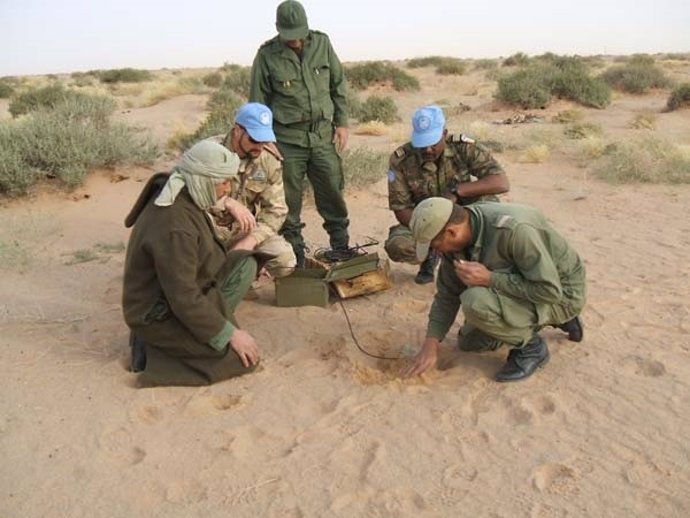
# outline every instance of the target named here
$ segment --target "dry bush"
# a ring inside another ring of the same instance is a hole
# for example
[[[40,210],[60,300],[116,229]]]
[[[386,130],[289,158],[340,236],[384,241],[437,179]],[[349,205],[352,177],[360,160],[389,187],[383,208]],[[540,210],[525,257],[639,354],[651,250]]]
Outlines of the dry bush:
[[[554,116],[552,117],[552,121],[558,123],[564,124],[568,124],[572,123],[579,122],[584,118],[584,113],[579,110],[568,109],[559,112]]]
[[[148,81],[153,79],[153,75],[148,70],[144,70],[131,68],[120,68],[122,69],[98,70],[89,72],[89,74],[95,75],[102,83],[136,83]]]
[[[570,139],[584,139],[588,137],[598,137],[604,134],[601,126],[597,124],[583,122],[581,123],[573,123],[568,125],[563,132],[566,137]]]
[[[411,90],[415,91],[420,89],[419,81],[394,65],[378,61],[364,63],[358,64],[348,67],[345,74],[350,84],[356,89],[363,90],[374,84],[386,84],[390,83],[395,90],[400,91]]]
[[[670,184],[685,184],[690,183],[690,157],[678,146],[666,140],[646,137],[624,142],[610,147],[610,152],[606,153],[595,171],[598,177],[612,183],[647,183]]]
[[[388,128],[385,123],[377,120],[366,122],[358,125],[354,132],[357,135],[380,136],[388,134]]]
[[[140,105],[146,107],[155,105],[162,101],[172,98],[184,95],[205,93],[207,90],[200,79],[193,77],[182,77],[174,80],[162,83],[156,84],[156,87],[148,92],[143,103]]]
[[[633,129],[644,129],[651,130],[655,129],[656,119],[656,114],[650,112],[638,113],[629,123],[628,126]]]
[[[602,137],[591,135],[577,141],[577,156],[581,158],[596,159],[604,155],[607,149],[608,145]]]
[[[690,106],[690,83],[683,83],[674,88],[667,101],[667,111],[673,111],[677,109]]]
[[[391,96],[380,96],[372,95],[359,107],[359,118],[360,122],[379,121],[386,124],[394,123],[400,120],[397,106],[394,100]]]
[[[602,73],[601,78],[613,88],[627,93],[640,94],[647,93],[650,89],[657,88],[666,88],[671,86],[671,81],[660,68],[655,65],[653,59],[650,61],[646,59],[638,58],[631,61],[624,65],[618,65],[610,68]]]
[[[543,163],[548,159],[550,155],[550,151],[548,145],[544,143],[530,146],[526,149],[520,154],[519,161],[525,163]]]
[[[388,154],[383,152],[373,150],[366,147],[360,147],[356,148],[351,148],[345,151],[342,156],[343,162],[343,169],[347,186],[364,187],[380,180],[385,177],[388,166]]]

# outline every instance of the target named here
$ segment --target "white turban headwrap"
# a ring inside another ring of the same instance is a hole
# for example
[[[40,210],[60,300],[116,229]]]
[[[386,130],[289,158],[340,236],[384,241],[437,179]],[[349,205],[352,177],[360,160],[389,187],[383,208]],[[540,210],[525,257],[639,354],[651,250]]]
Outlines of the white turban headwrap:
[[[154,203],[158,206],[171,206],[182,188],[186,186],[195,204],[202,210],[206,210],[215,204],[217,198],[215,186],[221,181],[237,176],[240,161],[238,155],[219,144],[208,140],[204,140],[196,144],[186,151],[178,162],[173,168],[171,175]]]

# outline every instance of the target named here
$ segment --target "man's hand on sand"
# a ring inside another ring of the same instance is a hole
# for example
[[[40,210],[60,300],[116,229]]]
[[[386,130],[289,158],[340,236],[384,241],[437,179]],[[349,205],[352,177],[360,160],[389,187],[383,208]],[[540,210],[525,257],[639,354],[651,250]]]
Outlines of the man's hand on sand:
[[[246,331],[240,329],[236,329],[230,339],[229,343],[232,348],[240,358],[244,366],[248,368],[257,364],[259,360],[259,354],[258,347],[253,337]]]
[[[439,341],[435,338],[426,338],[419,353],[415,357],[412,364],[403,370],[402,373],[403,377],[409,377],[421,375],[430,369],[436,367],[438,359],[438,353]]]

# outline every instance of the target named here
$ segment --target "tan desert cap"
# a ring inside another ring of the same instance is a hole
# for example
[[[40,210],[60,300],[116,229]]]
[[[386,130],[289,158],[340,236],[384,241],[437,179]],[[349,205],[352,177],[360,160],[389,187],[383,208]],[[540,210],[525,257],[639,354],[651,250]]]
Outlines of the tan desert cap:
[[[415,207],[409,225],[411,231],[416,242],[416,254],[418,259],[422,261],[427,257],[430,243],[443,229],[451,215],[453,207],[453,202],[447,198],[439,197],[434,197],[424,200]]]

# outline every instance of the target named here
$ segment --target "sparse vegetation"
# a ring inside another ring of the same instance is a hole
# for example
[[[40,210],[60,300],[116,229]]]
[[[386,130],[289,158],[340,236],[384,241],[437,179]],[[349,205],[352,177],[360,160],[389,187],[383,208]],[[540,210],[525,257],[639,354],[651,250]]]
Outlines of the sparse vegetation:
[[[580,122],[570,124],[565,128],[564,133],[567,138],[575,140],[601,136],[603,133],[601,126],[592,123]]]
[[[669,97],[667,101],[667,111],[673,111],[681,108],[690,106],[690,83],[682,83],[674,88]]]
[[[502,65],[505,66],[526,66],[530,63],[530,59],[524,52],[519,52],[514,54],[503,60]]]
[[[465,64],[458,59],[449,58],[439,65],[436,69],[436,73],[440,75],[463,75],[466,70]]]
[[[690,183],[690,158],[679,148],[671,142],[657,138],[648,137],[611,146],[610,151],[604,155],[603,161],[595,170],[596,174],[601,178],[612,183],[654,183],[685,184]]]
[[[547,145],[542,143],[542,144],[533,145],[524,150],[520,157],[520,161],[524,163],[542,163],[548,159],[550,155],[550,151]]]
[[[17,121],[3,121],[0,125],[0,192],[12,195],[24,194],[38,179],[44,177],[57,178],[70,188],[81,184],[88,170],[97,167],[108,167],[121,163],[150,162],[158,155],[158,149],[146,139],[140,140],[133,129],[121,123],[113,123],[110,118],[116,106],[111,98],[81,94],[77,97],[68,97],[51,107],[45,106],[34,110],[26,117]]]
[[[400,120],[398,113],[398,109],[393,98],[389,96],[380,96],[372,95],[362,104],[359,113],[359,122],[378,121],[389,124]]]
[[[636,129],[643,129],[652,130],[655,128],[656,120],[656,115],[650,112],[638,113],[629,123],[629,127]]]
[[[205,75],[202,79],[203,84],[209,87],[214,88],[219,88],[223,80],[223,76],[218,72],[213,72]]]
[[[483,70],[493,70],[497,69],[499,64],[496,60],[488,59],[478,59],[473,62],[474,69]]]
[[[358,125],[354,132],[357,135],[380,136],[384,135],[388,133],[388,128],[385,123],[377,120],[366,122]]]
[[[13,118],[21,115],[26,114],[41,108],[51,108],[69,99],[85,99],[85,94],[66,88],[60,83],[56,83],[40,88],[33,88],[24,92],[10,102],[8,109]]]
[[[246,101],[230,88],[223,87],[212,95],[207,103],[206,107],[209,113],[206,118],[193,134],[185,135],[180,135],[176,136],[175,140],[181,150],[185,150],[196,142],[205,138],[212,136],[226,133],[231,129],[234,124],[234,118],[239,107]],[[168,143],[173,145],[173,140]]]
[[[131,68],[122,68],[120,69],[99,70],[88,72],[93,75],[94,75],[103,83],[109,84],[118,83],[136,83],[148,81],[153,78],[152,74],[148,70],[144,70]]]
[[[379,181],[386,173],[388,162],[388,154],[370,149],[366,147],[359,147],[346,150],[343,154],[343,168],[347,186],[363,187]]]
[[[13,94],[14,93],[14,89],[11,84],[2,80],[0,80],[0,99],[10,98]]]
[[[438,66],[442,64],[448,58],[441,56],[426,56],[428,57],[414,58],[407,61],[408,68],[421,68],[425,67]]]
[[[228,68],[227,74],[220,87],[223,90],[231,91],[244,98],[248,98],[251,79],[251,67],[241,67],[236,65]]]
[[[420,86],[418,80],[392,64],[377,61],[353,65],[347,69],[346,75],[350,83],[354,89],[363,90],[374,84],[390,84],[396,91],[415,90],[419,90]]]
[[[532,64],[513,73],[499,78],[496,97],[508,103],[518,105],[526,109],[543,108],[549,104],[553,97],[572,100],[586,106],[602,108],[610,103],[610,89],[601,79],[590,77],[587,66],[578,57],[561,57],[553,55],[543,56]]]
[[[564,124],[567,124],[581,121],[585,115],[581,111],[577,110],[564,110],[557,113],[552,119],[553,122]]]
[[[636,94],[643,94],[654,88],[666,88],[671,86],[671,81],[659,67],[654,64],[653,58],[643,57],[637,57],[636,59],[632,59],[626,64],[613,66],[602,73],[601,78],[613,88],[624,92]]]

